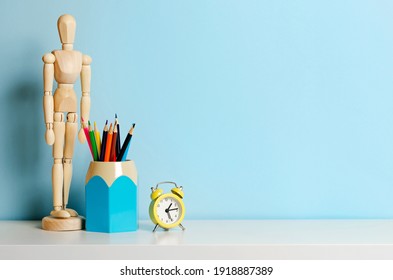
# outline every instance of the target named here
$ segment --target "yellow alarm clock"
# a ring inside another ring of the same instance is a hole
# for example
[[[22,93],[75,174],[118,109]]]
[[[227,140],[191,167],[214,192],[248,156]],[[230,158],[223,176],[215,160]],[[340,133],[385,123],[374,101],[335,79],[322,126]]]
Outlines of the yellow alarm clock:
[[[185,207],[183,202],[183,198],[184,194],[181,186],[179,187],[173,182],[166,181],[157,184],[155,188],[153,187],[151,188],[152,192],[150,196],[152,200],[150,204],[149,211],[150,217],[155,226],[153,230],[154,233],[158,226],[162,228],[167,230],[179,226],[183,230],[185,229],[181,223],[184,218],[185,212]],[[173,184],[176,186],[171,189],[171,193],[164,194],[163,190],[157,187],[162,184]]]

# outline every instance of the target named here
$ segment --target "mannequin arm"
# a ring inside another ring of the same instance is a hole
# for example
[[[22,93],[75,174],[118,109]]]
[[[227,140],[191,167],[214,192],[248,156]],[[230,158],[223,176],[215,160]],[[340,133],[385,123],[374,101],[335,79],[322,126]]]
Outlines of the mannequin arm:
[[[44,69],[43,67],[44,90],[43,104],[44,114],[44,118],[46,126],[45,140],[48,145],[53,145],[55,140],[55,136],[53,130],[53,116],[54,112],[53,97],[52,93],[54,76],[54,68],[55,56],[50,53],[43,55]]]
[[[82,94],[80,107],[81,113],[81,128],[78,135],[78,139],[83,144],[86,139],[83,129],[82,123],[82,119],[83,119],[83,123],[87,128],[87,123],[89,119],[90,109],[90,89],[91,73],[91,69],[90,65],[92,61],[91,57],[87,55],[83,55],[82,62],[81,80],[81,84]]]

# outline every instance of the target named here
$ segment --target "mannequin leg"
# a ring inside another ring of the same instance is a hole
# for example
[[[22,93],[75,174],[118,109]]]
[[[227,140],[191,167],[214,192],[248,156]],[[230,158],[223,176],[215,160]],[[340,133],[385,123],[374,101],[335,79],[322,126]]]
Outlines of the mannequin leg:
[[[57,218],[67,218],[71,215],[66,211],[63,210],[63,154],[64,138],[65,130],[64,117],[63,113],[55,112],[54,115],[54,122],[53,126],[55,137],[55,141],[53,147],[53,152],[54,164],[52,170],[52,181],[53,201],[53,205],[54,209],[51,213],[51,215]]]
[[[74,145],[76,137],[77,131],[77,113],[68,113],[67,117],[67,121],[65,131],[65,135],[64,158],[63,162],[64,174],[64,181],[63,200],[64,198],[63,204],[63,208],[72,216],[78,216],[78,213],[74,210],[65,208],[68,203],[70,186],[71,186],[72,174],[72,161],[74,149]]]

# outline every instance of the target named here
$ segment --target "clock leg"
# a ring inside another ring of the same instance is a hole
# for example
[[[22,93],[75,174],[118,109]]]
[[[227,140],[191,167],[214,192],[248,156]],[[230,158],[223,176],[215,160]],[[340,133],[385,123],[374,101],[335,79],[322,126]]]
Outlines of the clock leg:
[[[156,224],[153,230],[153,232],[155,232],[158,226],[158,224]]]
[[[185,228],[182,224],[179,224],[179,226],[184,232]]]

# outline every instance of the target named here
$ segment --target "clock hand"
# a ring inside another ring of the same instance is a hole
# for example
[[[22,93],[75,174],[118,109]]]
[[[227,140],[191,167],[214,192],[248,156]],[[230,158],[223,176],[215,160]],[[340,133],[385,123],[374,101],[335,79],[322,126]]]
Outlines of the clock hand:
[[[170,203],[170,204],[166,210],[165,209],[166,212],[169,211],[169,210],[172,205],[172,203]]]
[[[172,208],[174,209],[170,209],[169,208],[168,213],[169,211],[178,210],[178,208]]]
[[[171,202],[169,206],[166,210],[165,208],[165,211],[168,215],[169,219],[173,221],[172,217],[171,216],[169,211],[171,211],[170,208],[172,205],[172,204]]]

